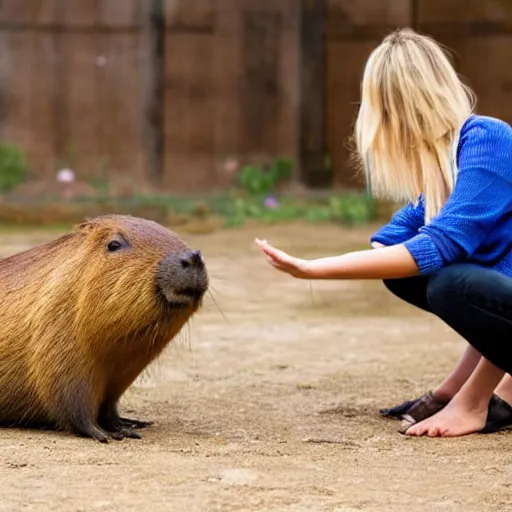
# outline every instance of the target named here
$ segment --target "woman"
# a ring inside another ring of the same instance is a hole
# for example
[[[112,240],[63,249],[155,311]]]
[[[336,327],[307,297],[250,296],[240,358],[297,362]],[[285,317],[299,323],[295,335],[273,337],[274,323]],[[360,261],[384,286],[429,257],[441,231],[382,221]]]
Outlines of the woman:
[[[430,38],[404,28],[389,35],[370,55],[363,75],[361,104],[355,127],[356,154],[364,169],[369,188],[375,195],[407,202],[406,206],[395,214],[389,223],[372,237],[371,242],[377,248],[313,260],[295,258],[261,240],[255,240],[274,268],[301,279],[381,279],[391,291],[403,299],[436,315],[468,341],[471,347],[455,371],[455,384],[445,397],[428,394],[416,404],[421,410],[419,415],[410,415],[407,435],[454,436],[489,430],[503,410],[496,411],[494,390],[506,373],[512,372],[512,128],[502,121],[473,114],[474,95],[460,80],[440,46]]]

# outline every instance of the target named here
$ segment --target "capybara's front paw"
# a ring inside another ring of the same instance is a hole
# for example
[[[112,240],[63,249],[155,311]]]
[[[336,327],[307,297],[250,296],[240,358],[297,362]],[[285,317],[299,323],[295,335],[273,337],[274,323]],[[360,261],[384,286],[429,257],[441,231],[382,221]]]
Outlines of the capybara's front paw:
[[[93,425],[91,425],[81,428],[76,428],[74,429],[77,434],[83,437],[91,438],[101,443],[109,443],[109,436],[106,432],[99,428]]]
[[[110,437],[115,440],[122,440],[126,438],[137,439],[141,439],[142,437],[141,435],[134,431],[130,429],[126,429],[124,428],[114,432],[109,432]]]
[[[124,427],[134,429],[143,429],[148,427],[152,425],[154,423],[151,421],[144,421],[136,420],[128,418],[120,417],[119,420],[120,424]]]

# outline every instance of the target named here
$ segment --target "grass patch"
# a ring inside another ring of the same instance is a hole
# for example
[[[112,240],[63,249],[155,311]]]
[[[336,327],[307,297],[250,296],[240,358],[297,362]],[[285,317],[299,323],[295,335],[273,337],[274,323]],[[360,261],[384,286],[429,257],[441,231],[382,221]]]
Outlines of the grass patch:
[[[250,220],[266,224],[273,224],[301,220],[313,223],[321,223],[334,222],[349,226],[363,225],[374,220],[377,216],[377,205],[370,197],[362,193],[344,193],[302,198],[284,195],[263,196],[235,193],[230,193],[211,197],[195,197],[155,195],[151,196],[140,196],[124,199],[93,198],[70,201],[46,200],[32,201],[4,201],[0,203],[0,226],[69,226],[81,221],[85,218],[111,213],[128,214],[154,220],[160,223],[173,226],[184,225],[192,221],[203,220],[214,218],[220,219],[220,224],[225,228],[242,226]]]

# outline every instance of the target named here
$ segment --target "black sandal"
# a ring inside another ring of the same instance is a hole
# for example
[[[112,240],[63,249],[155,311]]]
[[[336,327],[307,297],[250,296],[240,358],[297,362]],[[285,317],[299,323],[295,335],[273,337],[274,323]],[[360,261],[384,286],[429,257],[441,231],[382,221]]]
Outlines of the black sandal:
[[[430,390],[429,392],[424,395],[415,401],[413,405],[401,416],[402,422],[398,432],[403,433],[413,425],[423,420],[432,416],[444,408],[448,403],[448,401],[438,399]]]
[[[512,426],[512,406],[498,396],[493,394],[489,403],[488,415],[485,427],[479,432],[485,434],[494,433]]]
[[[400,419],[402,419],[404,414],[408,413],[414,407],[421,402],[423,406],[415,412],[420,415],[427,414],[422,419],[432,415],[437,412],[449,402],[443,401],[435,397],[431,391],[430,391],[425,394],[413,400],[407,401],[390,408],[380,409],[380,414],[385,417]],[[419,418],[415,421],[421,421]]]
[[[417,401],[421,399],[421,397],[413,400],[407,401],[393,407],[380,409],[379,412],[382,416],[390,418],[400,419],[403,414],[406,413],[409,408],[414,405]]]

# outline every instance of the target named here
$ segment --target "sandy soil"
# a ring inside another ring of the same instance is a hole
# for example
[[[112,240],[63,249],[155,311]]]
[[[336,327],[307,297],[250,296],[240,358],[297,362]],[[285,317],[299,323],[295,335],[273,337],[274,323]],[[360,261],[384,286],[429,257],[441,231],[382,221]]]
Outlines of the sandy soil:
[[[185,235],[189,241],[203,249],[211,273],[213,298],[209,296],[203,310],[163,357],[125,396],[123,409],[132,416],[156,421],[141,440],[128,440],[104,445],[62,433],[12,430],[0,431],[0,511],[260,511],[271,512],[384,511],[512,511],[512,472],[509,434],[471,436],[452,440],[409,439],[397,433],[398,423],[380,418],[378,409],[427,391],[451,368],[463,348],[463,342],[435,319],[393,299],[378,282],[313,283],[298,281],[279,274],[268,266],[251,242],[258,235],[300,255],[316,256],[365,246],[369,231],[348,231],[338,227],[298,226],[236,230],[207,235]],[[0,234],[0,254],[7,255],[49,238],[47,233],[15,234]]]

